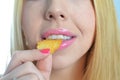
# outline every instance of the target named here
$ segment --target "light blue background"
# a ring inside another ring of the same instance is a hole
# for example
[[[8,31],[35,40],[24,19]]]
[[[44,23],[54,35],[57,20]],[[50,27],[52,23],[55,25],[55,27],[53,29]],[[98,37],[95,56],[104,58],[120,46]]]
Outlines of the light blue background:
[[[114,0],[117,13],[119,23],[120,25],[120,0]]]

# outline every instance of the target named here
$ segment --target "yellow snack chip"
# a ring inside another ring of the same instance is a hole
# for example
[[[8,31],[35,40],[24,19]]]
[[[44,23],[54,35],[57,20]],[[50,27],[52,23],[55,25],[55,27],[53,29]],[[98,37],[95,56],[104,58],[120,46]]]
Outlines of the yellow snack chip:
[[[54,40],[50,39],[49,41],[49,39],[47,40],[39,41],[37,44],[37,49],[50,49],[50,53],[53,54],[60,46],[62,42],[62,40]]]

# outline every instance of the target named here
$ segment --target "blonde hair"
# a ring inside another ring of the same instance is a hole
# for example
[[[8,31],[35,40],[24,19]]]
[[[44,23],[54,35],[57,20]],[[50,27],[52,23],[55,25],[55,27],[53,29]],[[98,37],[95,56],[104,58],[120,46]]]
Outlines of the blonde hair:
[[[115,10],[113,2],[113,0],[93,0],[93,4],[95,9],[96,17],[96,36],[95,41],[88,58],[87,63],[84,79],[85,80],[120,80],[120,62],[120,37],[118,37],[119,33],[118,25],[116,17]],[[12,34],[12,48],[11,50],[12,52],[16,50],[24,50],[24,43],[22,35],[21,24],[21,18],[22,6],[23,0],[15,0],[15,8],[14,21],[14,25],[12,29],[13,29]]]
[[[96,15],[96,37],[94,47],[91,52],[88,60],[88,64],[87,69],[85,73],[85,80],[120,80],[120,44],[119,42],[120,40],[118,36],[119,35],[118,32],[119,32],[118,25],[115,13],[115,9],[113,5],[114,5],[113,0],[95,0],[93,1]]]
[[[21,25],[21,19],[22,13],[21,15],[22,10],[23,0],[15,0],[14,3],[15,4],[14,7],[14,13],[13,24],[14,24],[11,29],[11,53],[12,53],[17,50],[24,50],[24,43],[22,34]]]

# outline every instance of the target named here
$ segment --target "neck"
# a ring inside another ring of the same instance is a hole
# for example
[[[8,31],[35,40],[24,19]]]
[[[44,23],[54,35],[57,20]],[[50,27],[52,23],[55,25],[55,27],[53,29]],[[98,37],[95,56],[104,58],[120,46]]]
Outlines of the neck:
[[[84,55],[80,60],[70,66],[60,70],[52,70],[51,76],[50,80],[82,80],[82,78],[84,74],[85,66],[86,56]]]

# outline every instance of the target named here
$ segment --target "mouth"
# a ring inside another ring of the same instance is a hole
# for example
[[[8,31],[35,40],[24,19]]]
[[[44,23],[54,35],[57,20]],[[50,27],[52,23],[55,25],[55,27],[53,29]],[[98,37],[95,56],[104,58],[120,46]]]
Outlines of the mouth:
[[[75,38],[76,36],[69,31],[65,29],[52,29],[50,30],[49,30],[42,34],[41,38],[43,39],[41,40],[52,39],[56,39],[69,40]]]
[[[43,40],[49,40],[50,39],[55,40],[59,39],[64,40],[62,41],[69,40],[75,38],[75,36],[67,36],[63,34],[52,34],[46,37],[42,37]]]
[[[50,39],[55,40],[59,40],[57,39],[63,40],[61,46],[60,44],[60,48],[57,50],[61,50],[64,49],[68,47],[75,41],[76,37],[76,35],[75,35],[66,29],[53,29],[49,30],[43,33],[41,37],[43,41],[44,40],[52,40]]]

